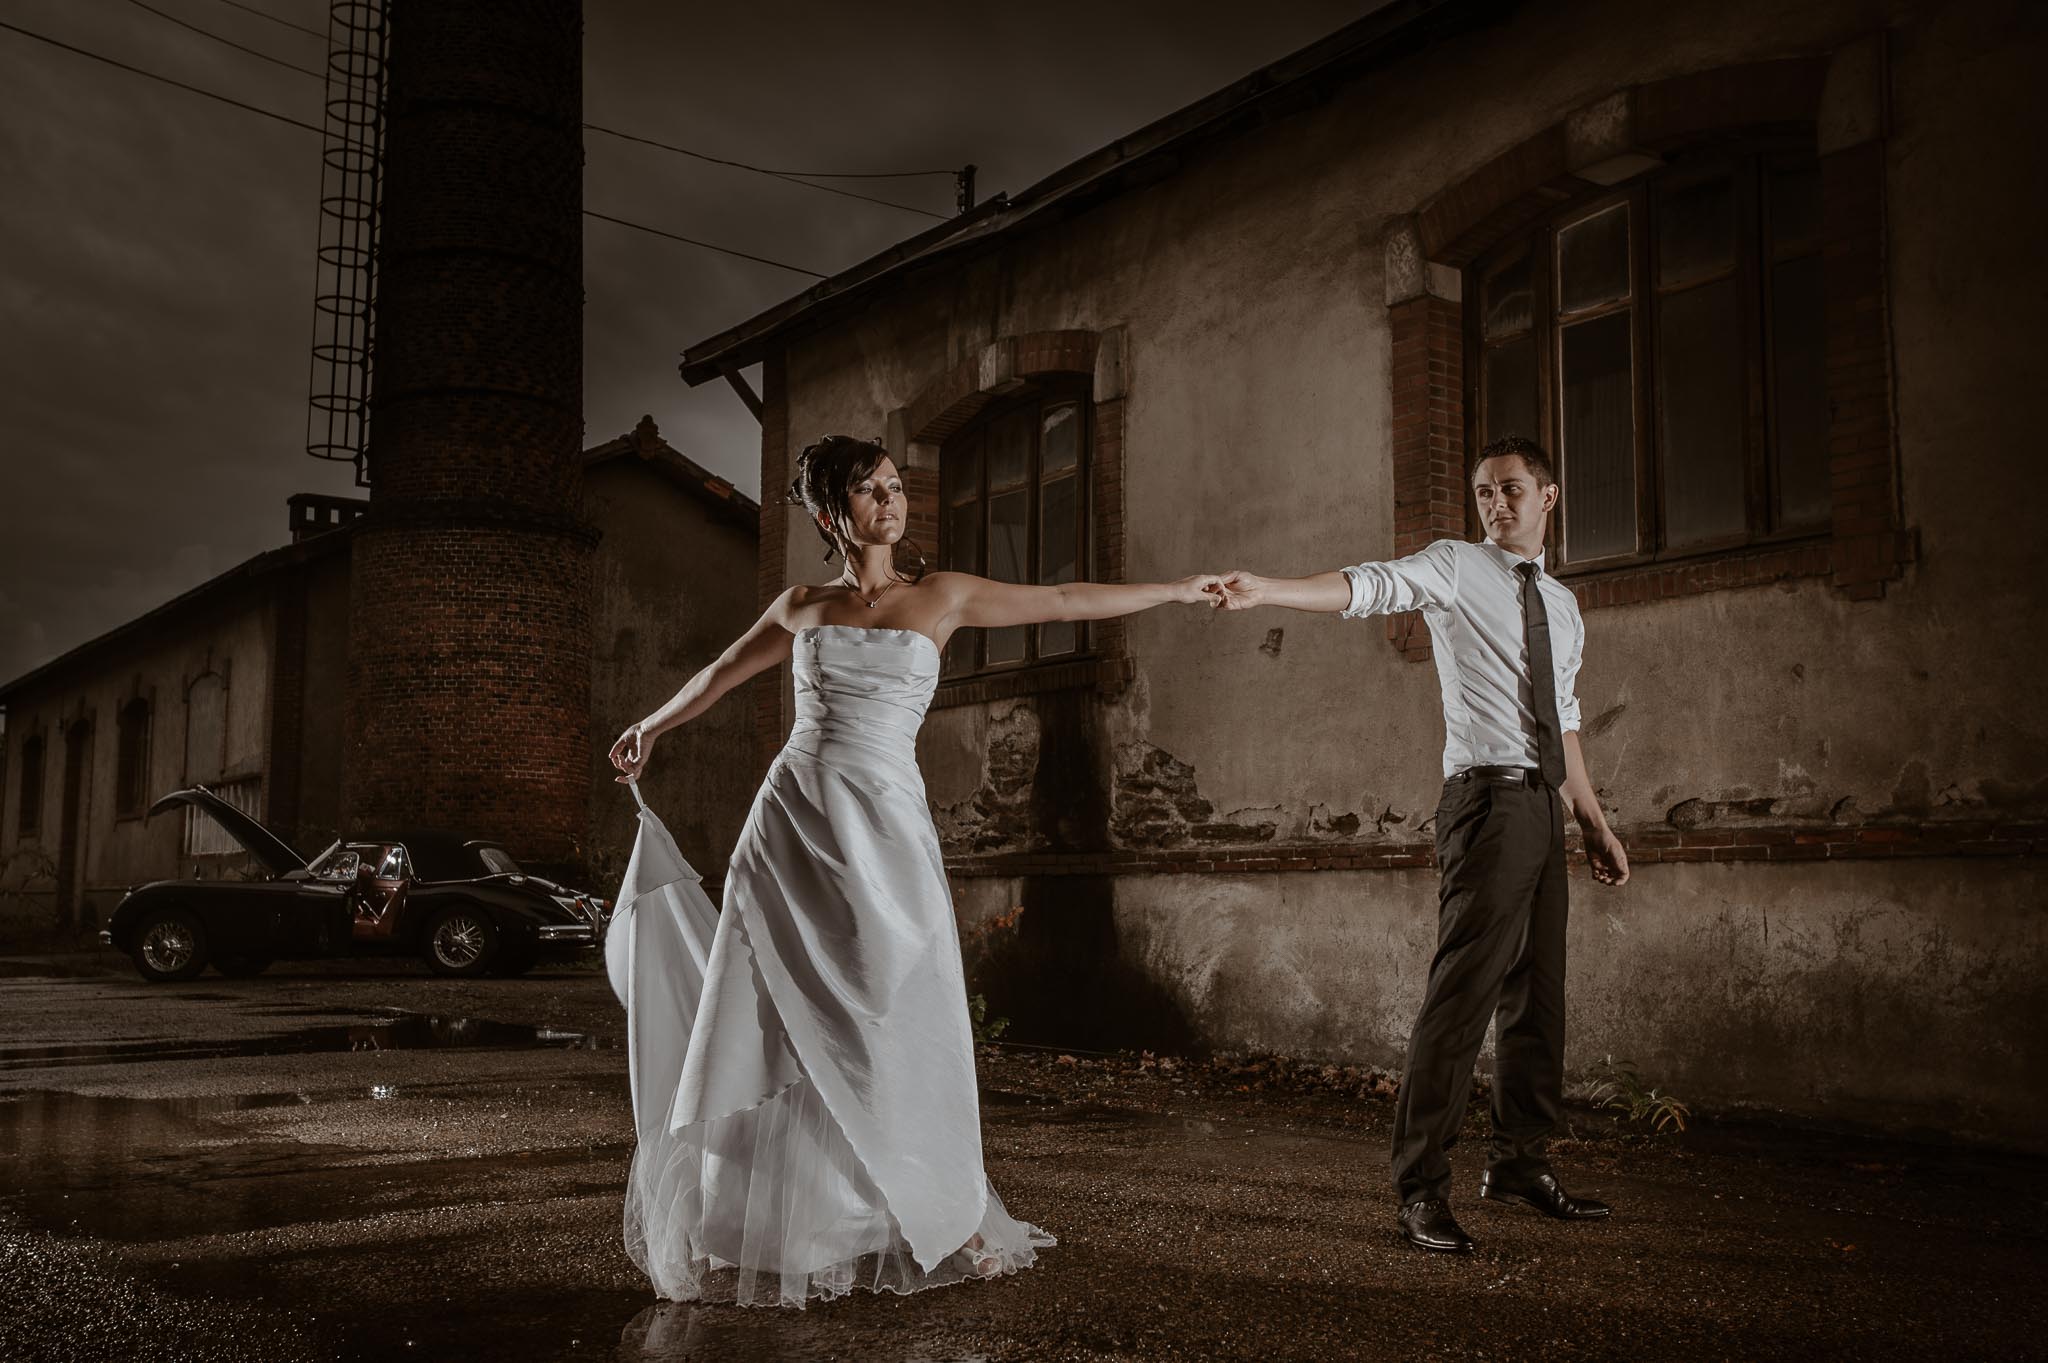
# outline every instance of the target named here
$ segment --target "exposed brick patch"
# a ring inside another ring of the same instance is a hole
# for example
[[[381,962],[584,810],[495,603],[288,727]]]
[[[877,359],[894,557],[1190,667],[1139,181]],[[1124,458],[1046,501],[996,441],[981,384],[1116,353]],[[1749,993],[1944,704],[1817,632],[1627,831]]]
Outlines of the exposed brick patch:
[[[986,733],[981,786],[969,800],[939,812],[936,821],[943,851],[951,855],[983,854],[1043,846],[1045,841],[1036,826],[1032,806],[1040,753],[1040,724],[1036,710],[1021,705],[992,720]]]
[[[1395,497],[1395,557],[1411,554],[1442,538],[1464,538],[1466,531],[1464,466],[1466,425],[1462,318],[1460,304],[1425,293],[1388,309],[1391,334],[1392,462]],[[1388,616],[1386,623],[1387,638],[1411,662],[1431,658],[1430,636],[1419,611]]]
[[[1217,820],[1214,805],[1200,794],[1192,767],[1160,749],[1141,743],[1120,744],[1116,756],[1111,834],[1116,843],[1126,848],[1171,848],[1187,843],[1244,843],[1271,840],[1277,826],[1271,822],[1248,824]]]
[[[1957,822],[1818,828],[1792,826],[1697,832],[1661,826],[1620,832],[1632,866],[1683,862],[1851,860],[1940,857],[2030,857],[2048,855],[2048,823]],[[1077,876],[1412,869],[1433,867],[1434,847],[1427,840],[1233,848],[1130,848],[1105,852],[1048,854],[1034,853],[948,858],[947,871],[952,876]],[[1566,842],[1575,858],[1580,851],[1580,841],[1574,831]]]

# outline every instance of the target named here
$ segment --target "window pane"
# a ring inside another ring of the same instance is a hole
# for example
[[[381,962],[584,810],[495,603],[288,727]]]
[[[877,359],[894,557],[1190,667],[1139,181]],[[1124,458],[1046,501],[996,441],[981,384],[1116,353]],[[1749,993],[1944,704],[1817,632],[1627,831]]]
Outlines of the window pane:
[[[1558,232],[1559,307],[1562,311],[1573,312],[1629,297],[1628,205],[1619,204]]]
[[[1078,404],[1064,403],[1046,409],[1043,416],[1040,447],[1041,461],[1041,476],[1050,475],[1078,465],[1080,425]]]
[[[1820,189],[1818,167],[1810,164],[1803,166],[1773,168],[1769,175],[1769,189],[1772,241],[1779,247],[1815,240],[1819,236],[1821,223]]]
[[[1561,340],[1561,476],[1568,558],[1582,560],[1635,550],[1636,502],[1633,426],[1630,315],[1624,311],[1564,329]]]
[[[988,484],[991,489],[1019,484],[1029,479],[1032,445],[1038,414],[1035,408],[1027,407],[1007,414],[990,424],[987,433]]]
[[[1020,490],[991,498],[987,575],[994,580],[1015,583],[1028,581],[1026,556],[1028,491]]]
[[[1660,303],[1657,358],[1660,402],[1659,447],[1661,457],[1666,544],[1676,547],[1740,534],[1747,525],[1743,441],[1745,385],[1740,303],[1734,279],[1724,279],[1664,298]]]
[[[1724,177],[1698,182],[1668,191],[1661,196],[1656,263],[1660,282],[1667,284],[1717,273],[1732,266],[1734,251],[1734,200],[1732,180]]]
[[[943,448],[941,458],[941,495],[946,506],[979,496],[981,482],[981,462],[983,443],[981,432],[977,432]]]
[[[1070,473],[1043,483],[1041,492],[1040,570],[1038,580],[1042,585],[1055,585],[1077,580],[1079,537],[1078,477]],[[1073,622],[1054,622],[1040,626],[1040,655],[1070,652],[1076,647],[1076,630]]]
[[[980,541],[982,506],[978,501],[971,501],[947,510],[943,524],[940,551],[941,568],[978,574],[982,571]]]
[[[1535,338],[1530,336],[1487,350],[1483,357],[1484,410],[1483,415],[1485,440],[1491,441],[1513,433],[1538,440],[1537,422],[1536,363]]]
[[[949,675],[971,672],[978,667],[977,649],[982,631],[974,629],[958,629],[949,641],[943,655],[942,664],[942,674]]]
[[[1041,506],[1042,511],[1039,582],[1047,586],[1075,581],[1078,555],[1078,479],[1071,474],[1047,481],[1042,487]]]
[[[1489,339],[1528,330],[1532,323],[1532,308],[1530,282],[1531,258],[1525,254],[1520,260],[1503,268],[1486,281],[1484,289],[1484,311],[1483,334]]]
[[[1792,525],[1826,521],[1831,511],[1827,442],[1828,417],[1825,380],[1823,283],[1821,257],[1810,255],[1779,263],[1772,272],[1774,450],[1777,470],[1777,524]]]
[[[997,581],[1027,582],[1027,522],[1029,494],[1026,489],[991,497],[988,557],[988,576]],[[1024,657],[1025,627],[1017,626],[985,630],[987,659],[991,663],[1017,661]]]

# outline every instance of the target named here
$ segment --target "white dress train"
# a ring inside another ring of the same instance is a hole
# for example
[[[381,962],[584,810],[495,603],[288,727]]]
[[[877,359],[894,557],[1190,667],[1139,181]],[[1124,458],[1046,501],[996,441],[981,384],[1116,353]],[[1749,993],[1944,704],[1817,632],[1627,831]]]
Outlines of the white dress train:
[[[793,646],[797,722],[759,790],[731,861],[720,914],[662,824],[640,798],[639,831],[606,941],[611,982],[626,1008],[637,1146],[625,1195],[625,1245],[663,1298],[797,1305],[863,1288],[902,1292],[1027,1268],[1054,1237],[1009,1215],[983,1173],[977,1088],[957,932],[944,868],[914,752],[915,736],[937,682],[939,654],[929,636],[906,630],[823,625],[798,631]]]

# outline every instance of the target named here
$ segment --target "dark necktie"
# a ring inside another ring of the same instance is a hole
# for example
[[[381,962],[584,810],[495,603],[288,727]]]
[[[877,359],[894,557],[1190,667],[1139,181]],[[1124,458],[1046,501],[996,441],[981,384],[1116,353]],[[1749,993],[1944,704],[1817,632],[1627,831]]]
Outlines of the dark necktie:
[[[1526,560],[1515,567],[1522,580],[1520,591],[1526,649],[1532,686],[1539,768],[1546,783],[1559,788],[1567,778],[1555,689],[1555,676],[1548,613],[1540,591],[1538,564]]]

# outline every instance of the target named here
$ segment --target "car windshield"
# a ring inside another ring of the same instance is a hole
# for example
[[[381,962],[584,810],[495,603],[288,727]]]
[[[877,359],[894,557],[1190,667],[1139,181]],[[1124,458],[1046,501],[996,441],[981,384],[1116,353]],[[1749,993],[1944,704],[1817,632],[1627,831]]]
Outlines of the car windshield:
[[[350,850],[341,841],[336,841],[310,863],[308,869],[313,875],[318,876],[330,873],[340,860],[343,854]]]
[[[488,845],[477,845],[474,849],[489,874],[517,874],[521,870],[513,857],[502,848]]]

